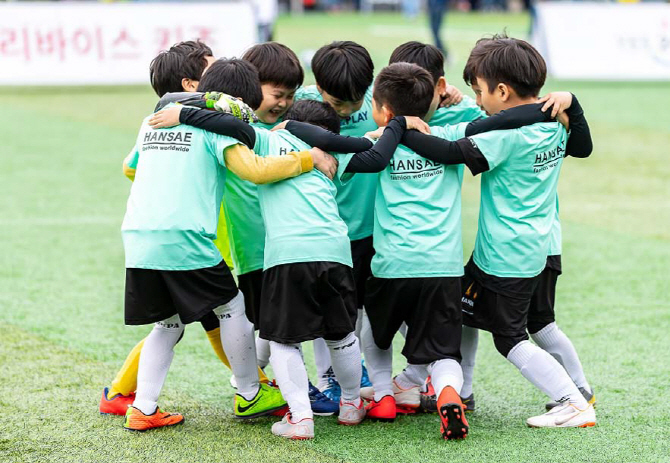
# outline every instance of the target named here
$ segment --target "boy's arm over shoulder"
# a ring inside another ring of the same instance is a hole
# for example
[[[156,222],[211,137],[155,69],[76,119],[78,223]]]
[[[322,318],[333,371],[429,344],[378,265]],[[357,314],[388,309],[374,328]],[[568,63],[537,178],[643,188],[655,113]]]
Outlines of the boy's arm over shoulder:
[[[224,149],[223,154],[225,166],[239,177],[256,184],[262,184],[271,183],[293,177],[312,170],[315,166],[310,151],[291,152],[282,156],[270,156],[262,157],[257,155],[245,145],[235,144]]]

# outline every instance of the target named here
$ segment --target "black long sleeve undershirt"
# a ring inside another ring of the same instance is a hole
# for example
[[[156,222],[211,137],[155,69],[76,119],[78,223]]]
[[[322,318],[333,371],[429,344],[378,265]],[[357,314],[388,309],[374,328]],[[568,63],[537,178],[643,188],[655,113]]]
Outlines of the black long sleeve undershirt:
[[[578,158],[584,158],[589,157],[593,150],[593,144],[588,123],[584,115],[584,112],[575,95],[573,93],[571,106],[565,110],[569,118],[570,134],[566,148],[566,156],[570,156]]]
[[[197,92],[175,92],[171,93],[167,93],[162,96],[155,107],[154,112],[156,112],[162,109],[166,106],[171,103],[181,102],[185,100],[192,100],[197,98],[201,98],[205,93]]]
[[[286,128],[289,132],[311,146],[317,147],[325,151],[340,153],[358,153],[372,148],[373,144],[369,139],[362,137],[352,137],[340,135],[314,125],[305,122],[293,121],[288,121]]]
[[[185,107],[181,110],[179,119],[180,123],[193,126],[207,131],[234,138],[244,144],[251,149],[253,149],[256,141],[256,135],[253,127],[246,123],[229,114],[213,111]]]

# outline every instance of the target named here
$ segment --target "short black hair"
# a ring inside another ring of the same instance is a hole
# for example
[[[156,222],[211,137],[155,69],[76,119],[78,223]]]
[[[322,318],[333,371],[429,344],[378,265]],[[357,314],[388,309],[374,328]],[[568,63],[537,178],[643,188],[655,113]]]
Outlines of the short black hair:
[[[402,62],[392,64],[382,69],[376,78],[373,93],[373,98],[378,106],[386,105],[396,116],[415,116],[423,118],[429,110],[434,96],[435,85],[429,72],[415,64]]]
[[[251,63],[257,68],[261,84],[269,83],[285,87],[291,89],[295,89],[302,85],[304,78],[304,72],[297,56],[291,49],[284,45],[276,42],[267,42],[254,45],[245,52],[241,58]]]
[[[214,62],[203,76],[199,83],[197,91],[202,92],[222,92],[241,99],[254,110],[259,107],[263,99],[260,81],[258,76],[258,72],[252,64],[246,61],[234,58],[230,59],[223,58]]]
[[[283,119],[304,122],[319,126],[332,132],[336,133],[340,133],[341,122],[337,113],[329,104],[314,100],[300,100],[292,105],[285,115]]]
[[[463,72],[463,78],[468,85],[475,83],[477,78],[481,78],[486,81],[491,92],[499,82],[509,85],[521,98],[537,96],[545,83],[547,70],[545,61],[538,51],[530,44],[523,40],[508,37],[504,34],[478,40],[469,57]]]
[[[364,47],[352,41],[336,41],[320,48],[313,57],[311,67],[318,86],[329,94],[343,101],[360,101],[373,81],[374,66],[371,57]]]
[[[397,47],[393,52],[389,60],[389,64],[400,62],[412,63],[418,65],[428,71],[433,79],[436,86],[441,76],[444,77],[444,55],[438,48],[430,44],[427,44],[416,41],[409,41]]]
[[[150,63],[150,80],[152,87],[159,97],[170,92],[183,92],[182,79],[187,78],[195,81],[199,81],[208,63],[207,64],[206,56],[213,56],[211,48],[202,42],[198,40],[196,41],[186,41],[175,44],[168,50],[161,51]]]

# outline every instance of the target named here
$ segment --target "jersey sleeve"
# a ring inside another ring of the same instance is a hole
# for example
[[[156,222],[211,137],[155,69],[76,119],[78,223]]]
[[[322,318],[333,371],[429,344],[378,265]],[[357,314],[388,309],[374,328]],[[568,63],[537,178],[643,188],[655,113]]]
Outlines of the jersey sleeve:
[[[232,138],[225,136],[212,133],[208,133],[209,139],[213,146],[213,150],[216,155],[217,160],[222,166],[226,166],[226,162],[225,158],[224,153],[227,149],[234,146],[239,145],[243,146],[240,142]]]
[[[431,127],[431,135],[435,136],[442,139],[450,141],[455,141],[461,138],[464,138],[467,126],[468,126],[469,122],[464,122],[453,125],[439,126],[435,127]]]
[[[300,87],[296,92],[294,98],[295,101],[304,100],[319,100],[321,96],[317,89],[315,85],[309,85],[311,86]]]
[[[512,154],[516,145],[516,131],[512,130],[502,130],[483,133],[468,137],[473,147],[479,150],[486,160],[488,164],[488,170],[492,170],[501,164],[505,162],[508,157]]]
[[[135,145],[128,155],[126,157],[124,160],[124,164],[128,167],[132,169],[136,169],[137,167],[138,162],[139,158],[139,151],[137,145]]]
[[[337,158],[338,164],[337,177],[340,183],[343,185],[349,182],[356,173],[346,171],[350,161],[351,161],[355,154],[356,153],[348,153],[346,154],[336,153],[333,155]]]

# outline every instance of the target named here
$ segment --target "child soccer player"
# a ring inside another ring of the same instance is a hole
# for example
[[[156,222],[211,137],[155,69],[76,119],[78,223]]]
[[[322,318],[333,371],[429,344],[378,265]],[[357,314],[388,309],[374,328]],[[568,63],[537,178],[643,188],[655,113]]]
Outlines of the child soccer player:
[[[211,49],[201,41],[187,41],[176,44],[166,51],[162,52],[150,63],[150,79],[153,89],[159,97],[171,92],[195,92],[201,76],[214,60]],[[137,372],[141,350],[145,340],[142,340],[132,349],[110,387],[104,389],[99,406],[100,414],[125,415],[128,407],[134,401],[137,384]],[[224,365],[231,368],[221,343],[219,323],[214,313],[209,313],[200,321],[215,352]],[[221,215],[217,229],[217,236],[214,242],[226,262],[231,262],[227,231],[225,225],[225,217]],[[123,170],[125,175],[133,181],[135,174],[135,169],[128,166],[124,159]],[[267,377],[259,369],[260,381],[268,383]]]
[[[148,124],[149,116],[144,122],[137,140],[137,150],[128,165],[137,169],[122,229],[127,260],[125,319],[127,324],[157,323],[141,349],[136,398],[126,414],[124,428],[139,431],[182,423],[182,415],[162,413],[156,403],[173,356],[173,347],[183,334],[184,325],[199,320],[213,310],[220,323],[221,340],[238,383],[235,405],[236,414],[251,417],[284,407],[284,402],[279,391],[259,382],[252,325],[245,316],[244,299],[213,242],[223,193],[226,168],[236,172],[240,177],[260,183],[280,180],[310,170],[314,164],[329,173],[335,169],[334,162],[317,150],[289,153],[285,156],[262,159],[234,139],[209,134],[197,129],[182,126],[164,131],[154,131]],[[262,98],[257,71],[248,63],[238,60],[221,60],[214,63],[199,84],[199,89],[206,91],[228,87],[253,107],[258,107]]]
[[[596,417],[593,405],[588,403],[564,369],[549,353],[529,342],[526,330],[531,296],[536,288],[550,248],[550,235],[556,212],[556,188],[563,157],[569,144],[566,129],[552,122],[535,124],[515,130],[499,131],[476,135],[454,143],[414,133],[407,133],[402,143],[429,159],[448,164],[465,164],[475,174],[482,174],[481,199],[478,231],[474,252],[465,269],[463,304],[463,321],[465,325],[490,331],[499,352],[518,368],[526,379],[562,405],[543,415],[530,418],[526,422],[533,427],[584,427],[596,425]],[[535,102],[546,77],[546,65],[538,52],[526,41],[496,36],[478,41],[469,58],[464,71],[464,78],[472,87],[477,97],[477,102],[490,115],[509,108]]]

